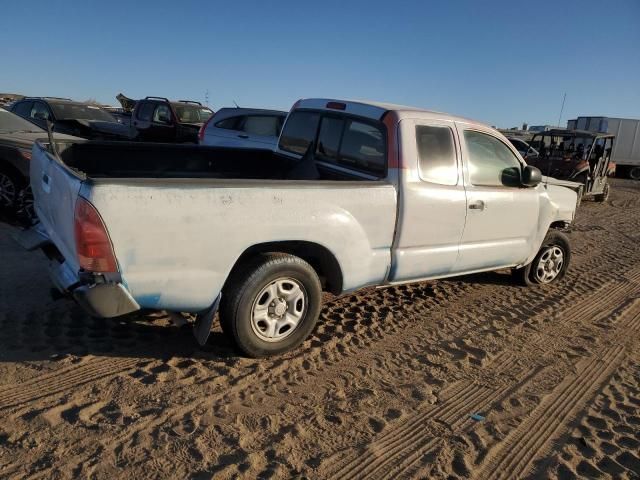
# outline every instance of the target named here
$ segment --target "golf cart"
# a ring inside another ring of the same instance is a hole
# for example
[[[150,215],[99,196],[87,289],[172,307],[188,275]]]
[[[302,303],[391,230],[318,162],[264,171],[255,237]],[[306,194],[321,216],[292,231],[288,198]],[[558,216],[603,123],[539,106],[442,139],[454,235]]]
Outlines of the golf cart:
[[[535,134],[529,145],[537,150],[538,155],[526,157],[527,163],[540,169],[543,175],[562,180],[567,180],[585,185],[582,191],[584,197],[592,197],[595,201],[602,202],[608,198],[610,188],[607,177],[615,170],[615,164],[610,161],[615,136],[610,134],[586,131],[561,129],[553,129]]]

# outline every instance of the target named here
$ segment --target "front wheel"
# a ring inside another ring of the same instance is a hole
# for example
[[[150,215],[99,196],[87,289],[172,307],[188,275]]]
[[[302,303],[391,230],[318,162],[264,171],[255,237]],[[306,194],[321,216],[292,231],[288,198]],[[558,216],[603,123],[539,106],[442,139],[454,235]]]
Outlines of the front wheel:
[[[604,184],[603,188],[603,192],[600,194],[594,195],[594,200],[597,202],[604,202],[608,199],[610,191],[609,183],[608,182]]]
[[[513,271],[515,278],[522,284],[527,286],[551,284],[561,280],[565,275],[571,259],[571,251],[568,237],[564,234],[558,231],[552,231],[547,234],[538,253],[532,262],[524,267],[517,269]]]
[[[220,312],[220,322],[224,333],[232,339],[242,352],[252,357],[262,357],[278,354],[297,347],[312,331],[319,315],[321,304],[321,284],[316,272],[307,262],[296,256],[277,253],[271,253],[258,256],[232,274],[223,291]]]

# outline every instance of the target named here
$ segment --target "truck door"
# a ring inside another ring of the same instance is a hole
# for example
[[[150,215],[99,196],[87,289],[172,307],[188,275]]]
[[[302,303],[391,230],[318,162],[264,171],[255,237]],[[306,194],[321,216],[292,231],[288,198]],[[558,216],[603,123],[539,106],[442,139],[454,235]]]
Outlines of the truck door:
[[[148,131],[147,140],[157,142],[173,142],[176,138],[176,120],[173,116],[168,103],[157,103],[155,107],[150,126]]]
[[[512,266],[522,263],[529,256],[538,226],[540,194],[536,188],[521,187],[520,176],[524,165],[512,147],[490,132],[467,128],[459,124],[460,137],[462,146],[467,213],[465,227],[460,246],[460,253],[456,267],[458,272],[470,272]]]
[[[157,102],[141,100],[137,104],[132,116],[131,126],[135,131],[133,137],[142,141],[148,141],[150,133],[151,121],[155,108]]]
[[[400,282],[425,278],[434,278],[451,274],[456,264],[459,245],[464,230],[466,211],[466,199],[460,160],[460,149],[454,122],[404,119],[400,122],[401,154],[406,167],[399,170],[399,187],[398,222],[390,278],[390,282]]]

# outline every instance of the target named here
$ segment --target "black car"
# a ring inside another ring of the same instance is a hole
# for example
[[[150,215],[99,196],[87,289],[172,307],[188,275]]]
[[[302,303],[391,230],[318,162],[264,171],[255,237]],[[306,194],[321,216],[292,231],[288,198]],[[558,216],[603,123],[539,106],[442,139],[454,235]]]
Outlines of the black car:
[[[173,143],[197,143],[199,130],[213,114],[212,110],[198,102],[184,100],[170,101],[163,97],[148,97],[135,102],[135,107],[131,116],[131,125],[133,134],[137,140],[154,142]]]
[[[19,213],[28,218],[33,218],[32,203],[29,186],[29,170],[32,147],[36,139],[47,139],[48,133],[35,125],[0,107],[0,209],[11,214]],[[78,138],[59,134],[55,134],[55,139],[66,139],[79,140]]]
[[[97,106],[67,99],[51,97],[27,97],[13,104],[11,108],[12,112],[28,120],[41,128],[46,129],[47,121],[53,122],[53,131],[88,139],[115,140],[128,140],[130,136],[130,130],[128,126],[121,123],[110,113]]]

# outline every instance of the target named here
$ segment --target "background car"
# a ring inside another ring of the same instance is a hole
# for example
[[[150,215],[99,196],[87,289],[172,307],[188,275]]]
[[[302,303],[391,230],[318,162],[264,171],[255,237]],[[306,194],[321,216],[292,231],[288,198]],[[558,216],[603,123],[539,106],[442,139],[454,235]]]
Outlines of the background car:
[[[220,146],[242,148],[276,149],[279,135],[288,112],[274,110],[239,108],[222,108],[204,125],[199,134],[199,143],[203,145]]]
[[[47,139],[47,132],[30,122],[0,107],[0,209],[11,214],[19,214],[28,219],[33,219],[32,198],[29,186],[29,170],[32,146],[36,139],[42,138]],[[62,139],[79,140],[79,138],[55,133],[55,139]]]
[[[537,150],[531,146],[525,141],[521,139],[513,137],[506,137],[518,151],[525,160],[528,158],[537,158],[539,154]]]
[[[151,142],[174,143],[197,143],[199,130],[212,116],[214,112],[199,102],[186,100],[171,101],[163,97],[149,97],[136,101],[131,117],[131,136],[137,140]]]
[[[13,104],[11,108],[12,112],[28,120],[43,129],[47,129],[47,121],[53,122],[53,131],[89,139],[96,139],[111,140],[120,139],[125,140],[130,138],[130,131],[128,126],[122,124],[110,113],[97,106],[62,98],[52,97],[27,97]]]

